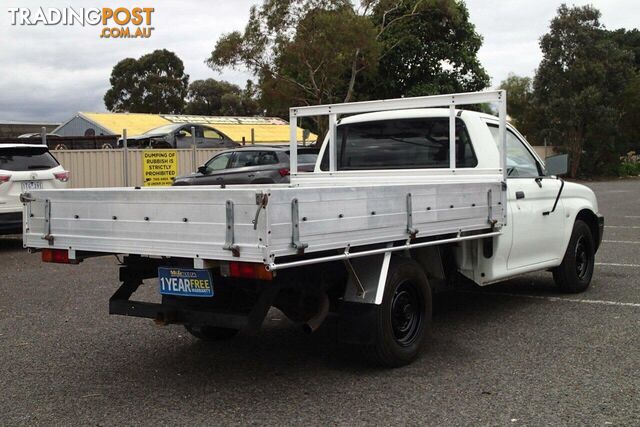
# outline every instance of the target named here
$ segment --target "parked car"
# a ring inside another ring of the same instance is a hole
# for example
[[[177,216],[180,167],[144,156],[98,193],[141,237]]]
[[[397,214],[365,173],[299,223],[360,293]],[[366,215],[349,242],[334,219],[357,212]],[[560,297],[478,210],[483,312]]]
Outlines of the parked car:
[[[191,148],[193,144],[192,132],[191,127],[195,128],[195,140],[197,148],[232,148],[241,146],[221,132],[212,127],[200,124],[168,124],[150,130],[141,135],[127,136],[127,144],[129,148]],[[123,138],[118,139],[118,147],[123,147]]]
[[[289,149],[285,146],[280,147],[270,146],[250,146],[222,152],[213,157],[193,174],[176,178],[173,185],[199,185],[284,183],[289,182]],[[312,172],[318,155],[318,148],[300,147],[298,151],[298,171]]]
[[[38,189],[51,189],[66,188],[68,183],[69,175],[44,145],[24,144],[0,144],[0,234],[22,233],[22,219],[23,206],[20,200],[20,193]]]

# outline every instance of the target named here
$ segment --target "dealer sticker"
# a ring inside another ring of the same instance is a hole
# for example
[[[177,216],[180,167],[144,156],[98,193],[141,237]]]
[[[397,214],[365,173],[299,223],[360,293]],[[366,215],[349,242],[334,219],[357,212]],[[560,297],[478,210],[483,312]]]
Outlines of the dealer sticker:
[[[160,267],[158,270],[160,293],[164,295],[169,295],[195,297],[210,297],[214,296],[212,279],[210,270],[194,269],[174,268]]]

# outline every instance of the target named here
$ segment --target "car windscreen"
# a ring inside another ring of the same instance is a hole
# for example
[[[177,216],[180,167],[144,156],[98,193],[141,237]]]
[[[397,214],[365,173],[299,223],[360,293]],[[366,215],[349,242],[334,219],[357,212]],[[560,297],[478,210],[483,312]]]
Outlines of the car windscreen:
[[[0,147],[0,169],[4,170],[15,171],[40,170],[49,169],[59,166],[59,164],[49,152],[46,147],[22,147],[4,148]]]
[[[151,129],[145,132],[144,134],[167,134],[172,132],[182,125],[178,124],[168,124],[170,125],[166,125]]]

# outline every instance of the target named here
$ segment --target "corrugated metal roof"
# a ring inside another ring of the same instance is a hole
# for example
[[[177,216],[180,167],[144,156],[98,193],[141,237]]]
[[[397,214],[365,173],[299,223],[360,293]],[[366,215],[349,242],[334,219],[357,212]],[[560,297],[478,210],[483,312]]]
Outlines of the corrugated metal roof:
[[[238,143],[244,138],[247,143],[251,142],[251,129],[254,129],[255,141],[259,143],[287,142],[289,138],[289,127],[287,122],[279,118],[265,117],[226,117],[182,115],[165,115],[130,113],[101,113],[81,112],[79,115],[110,131],[114,134],[121,134],[123,129],[127,129],[128,136],[138,135],[156,127],[171,123],[198,123],[207,124],[219,130]],[[298,140],[303,141],[303,129],[298,128]],[[316,140],[316,135],[310,134],[307,140],[312,141]]]
[[[95,113],[81,112],[80,115],[115,134],[121,134],[123,129],[126,129],[129,136],[142,134],[150,129],[171,123],[159,115],[151,114],[127,113]]]

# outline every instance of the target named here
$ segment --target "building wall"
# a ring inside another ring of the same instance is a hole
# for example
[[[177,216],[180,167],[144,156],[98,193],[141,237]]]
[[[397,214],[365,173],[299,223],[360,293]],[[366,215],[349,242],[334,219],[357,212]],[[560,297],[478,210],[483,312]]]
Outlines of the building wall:
[[[64,124],[57,129],[55,133],[61,136],[85,136],[86,131],[92,129],[96,136],[105,135],[114,135],[114,134],[104,129],[99,127],[80,116],[76,116],[68,122]]]

